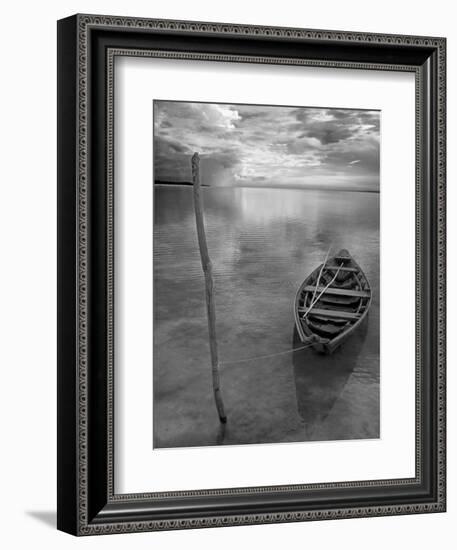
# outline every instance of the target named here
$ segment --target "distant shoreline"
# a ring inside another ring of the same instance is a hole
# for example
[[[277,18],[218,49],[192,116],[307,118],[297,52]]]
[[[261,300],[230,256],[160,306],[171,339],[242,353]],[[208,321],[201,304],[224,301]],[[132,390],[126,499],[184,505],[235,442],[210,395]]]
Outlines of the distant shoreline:
[[[242,185],[226,186],[213,186],[205,184],[201,184],[202,187],[212,187],[216,189],[229,188],[238,189],[236,188],[255,189],[266,189],[279,190],[284,189],[309,191],[342,192],[352,192],[367,193],[380,194],[380,190],[348,188],[338,188],[332,187],[332,188],[305,186],[295,185],[297,186],[285,185],[276,186],[258,185],[248,185],[240,186]],[[192,186],[193,182],[171,182],[158,180],[154,180],[154,185],[163,186]]]
[[[186,186],[192,186],[194,182],[186,182],[188,181],[179,182],[169,181],[155,180],[153,185],[159,185],[168,186],[166,185],[179,186],[183,185]],[[209,185],[205,184],[201,184],[202,187],[210,187]]]

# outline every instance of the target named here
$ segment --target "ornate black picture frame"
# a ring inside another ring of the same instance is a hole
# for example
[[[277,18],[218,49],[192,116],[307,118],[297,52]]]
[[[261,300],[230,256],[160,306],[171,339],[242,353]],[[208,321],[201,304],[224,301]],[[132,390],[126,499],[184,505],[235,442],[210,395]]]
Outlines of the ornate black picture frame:
[[[76,15],[58,22],[58,528],[74,535],[84,535],[374,516],[445,511],[445,124],[446,106],[445,61],[446,43],[444,38],[314,30],[88,15]],[[113,59],[122,55],[255,63],[404,71],[415,73],[416,107],[416,477],[403,479],[178,492],[155,494],[115,494],[113,480],[113,172]]]

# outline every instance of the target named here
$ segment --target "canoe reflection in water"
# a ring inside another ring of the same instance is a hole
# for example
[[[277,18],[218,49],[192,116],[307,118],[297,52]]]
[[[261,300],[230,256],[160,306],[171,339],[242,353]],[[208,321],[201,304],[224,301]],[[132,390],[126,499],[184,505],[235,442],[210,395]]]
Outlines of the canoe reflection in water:
[[[363,414],[363,405],[360,401],[360,394],[354,388],[359,386],[357,379],[363,376],[363,365],[359,365],[359,357],[365,342],[369,320],[365,319],[355,332],[345,342],[343,346],[330,355],[317,354],[312,348],[295,351],[293,355],[293,368],[298,412],[304,423],[306,440],[330,440],[341,439],[342,433],[351,433],[351,439],[370,437],[374,438],[379,437],[379,422],[374,415]],[[303,346],[295,325],[293,336],[293,345],[297,350]],[[355,409],[360,408],[362,414],[358,415]]]

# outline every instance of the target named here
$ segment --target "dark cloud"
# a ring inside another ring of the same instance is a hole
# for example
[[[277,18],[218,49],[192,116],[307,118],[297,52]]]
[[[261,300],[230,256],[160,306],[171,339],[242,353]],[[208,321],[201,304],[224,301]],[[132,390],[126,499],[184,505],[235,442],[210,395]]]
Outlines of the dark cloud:
[[[352,136],[352,132],[350,128],[344,126],[322,123],[316,123],[314,124],[309,124],[308,128],[298,136],[299,138],[308,137],[317,139],[322,145],[326,145],[340,142],[338,141],[344,140]]]
[[[333,144],[356,136],[361,133],[371,133],[379,131],[379,113],[362,111],[331,109],[298,109],[293,112],[299,125],[294,127],[301,130],[298,138],[308,137],[315,138],[323,145]]]

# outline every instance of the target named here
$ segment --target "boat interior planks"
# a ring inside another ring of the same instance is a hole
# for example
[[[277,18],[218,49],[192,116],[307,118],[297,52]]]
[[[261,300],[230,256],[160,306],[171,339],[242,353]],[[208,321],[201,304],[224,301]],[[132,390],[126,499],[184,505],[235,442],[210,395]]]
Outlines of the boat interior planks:
[[[303,282],[296,295],[294,310],[296,324],[298,333],[302,342],[311,345],[316,351],[327,354],[331,353],[341,345],[366,318],[371,304],[372,294],[369,283],[364,273],[347,250],[343,249],[315,269]]]

